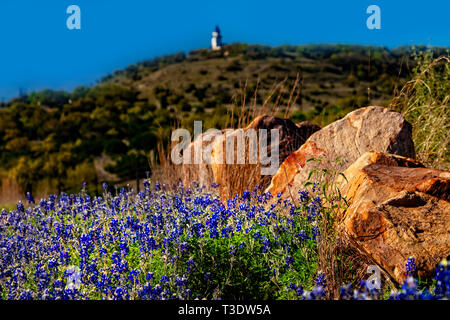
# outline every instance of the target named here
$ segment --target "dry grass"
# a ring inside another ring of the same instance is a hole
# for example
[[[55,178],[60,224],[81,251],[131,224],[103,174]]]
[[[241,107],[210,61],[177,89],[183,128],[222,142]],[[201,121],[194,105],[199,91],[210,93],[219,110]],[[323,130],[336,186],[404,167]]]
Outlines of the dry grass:
[[[415,77],[404,85],[400,92],[391,102],[390,107],[391,108],[402,113],[406,120],[412,124],[413,128],[413,139],[415,146],[417,160],[429,167],[444,169],[450,169],[450,152],[449,148],[450,142],[450,109],[448,104],[450,96],[450,59],[444,55],[431,61],[430,55],[426,55],[417,57],[419,64],[415,72]]]
[[[158,164],[154,163],[150,163],[151,170],[152,174],[151,179],[156,182],[164,183],[170,187],[176,186],[183,181],[183,174],[182,165],[175,165],[171,160],[171,156],[170,152],[172,148],[172,144],[165,146],[160,140],[157,145],[157,156]]]
[[[264,98],[262,105],[258,105],[257,102],[258,91],[260,80],[258,80],[255,90],[250,96],[247,92],[248,86],[248,81],[245,81],[240,87],[233,97],[233,106],[225,124],[225,128],[245,128],[252,120],[261,115],[271,115],[285,118],[289,118],[302,91],[303,78],[301,74],[297,73],[295,82],[293,82],[290,91],[288,84],[288,78],[285,78],[281,81],[273,84],[267,95]],[[283,97],[288,97],[288,103],[284,106],[280,103]]]
[[[13,208],[18,201],[25,201],[25,197],[23,192],[21,191],[19,186],[15,180],[7,177],[1,180],[0,187],[0,208]]]

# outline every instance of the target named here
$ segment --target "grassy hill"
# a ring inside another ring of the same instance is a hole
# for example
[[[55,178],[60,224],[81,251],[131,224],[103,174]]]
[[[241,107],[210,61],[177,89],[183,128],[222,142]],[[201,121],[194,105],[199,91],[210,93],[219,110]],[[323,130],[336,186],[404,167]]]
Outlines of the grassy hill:
[[[341,117],[353,109],[368,105],[386,105],[399,87],[408,79],[415,62],[411,58],[412,48],[406,47],[389,50],[387,48],[349,45],[313,45],[272,47],[237,43],[225,46],[222,51],[214,52],[204,49],[161,57],[135,64],[106,76],[94,87],[79,87],[70,92],[44,90],[13,99],[0,105],[0,204],[16,200],[29,190],[38,198],[52,192],[77,191],[84,181],[89,192],[99,193],[98,187],[103,180],[118,184],[148,175],[151,165],[158,162],[158,141],[167,144],[173,126],[193,127],[193,120],[204,120],[204,129],[237,126],[237,118],[230,116],[243,110],[248,113],[261,107],[273,114],[289,117],[295,122],[309,120],[323,126]],[[445,52],[440,47],[431,50],[435,56]]]
[[[182,53],[136,64],[105,77],[102,82],[119,84],[131,87],[139,92],[139,97],[146,99],[154,106],[164,108],[169,106],[172,111],[207,113],[220,108],[241,104],[244,96],[251,102],[261,106],[270,97],[269,104],[279,103],[282,113],[289,102],[290,94],[299,76],[299,84],[295,91],[296,101],[292,101],[294,111],[304,111],[304,116],[297,112],[297,118],[311,118],[311,111],[315,111],[315,115],[324,109],[343,108],[374,104],[383,104],[390,99],[395,88],[408,74],[412,62],[409,58],[410,48],[400,48],[389,51],[385,48],[349,45],[317,45],[268,47],[258,45],[234,44],[225,47],[222,52],[213,52],[206,50],[197,50],[186,55]],[[333,120],[325,118],[316,119],[322,125]]]

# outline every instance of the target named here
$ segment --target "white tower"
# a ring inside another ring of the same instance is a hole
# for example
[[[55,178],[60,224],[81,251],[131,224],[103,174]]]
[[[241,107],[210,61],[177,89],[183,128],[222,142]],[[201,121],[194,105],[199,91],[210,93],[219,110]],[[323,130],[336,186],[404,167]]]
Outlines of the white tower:
[[[212,32],[211,45],[211,49],[214,50],[220,50],[220,46],[217,45],[217,41],[218,33],[216,32]]]
[[[211,45],[211,49],[215,51],[218,50],[220,50],[222,46],[222,37],[220,31],[220,30],[217,25],[216,28],[216,29],[213,33],[212,31]]]

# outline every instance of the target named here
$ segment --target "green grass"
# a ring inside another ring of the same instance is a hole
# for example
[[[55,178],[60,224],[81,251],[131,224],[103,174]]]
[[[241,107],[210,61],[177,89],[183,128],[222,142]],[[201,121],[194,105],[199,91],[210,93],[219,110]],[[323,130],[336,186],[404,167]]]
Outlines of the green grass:
[[[16,209],[16,205],[14,204],[1,204],[0,207],[0,211],[5,210],[9,212],[10,211],[12,211]]]

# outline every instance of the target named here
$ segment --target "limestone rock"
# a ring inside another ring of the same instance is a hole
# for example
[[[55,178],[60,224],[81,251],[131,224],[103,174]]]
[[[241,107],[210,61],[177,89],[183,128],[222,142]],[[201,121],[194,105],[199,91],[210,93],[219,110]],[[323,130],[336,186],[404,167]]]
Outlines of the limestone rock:
[[[405,265],[408,257],[415,257],[418,275],[422,277],[433,275],[436,265],[442,258],[447,257],[450,253],[450,171],[422,168],[414,160],[387,154],[373,153],[367,153],[344,172],[348,182],[341,180],[341,192],[346,198],[349,206],[340,219],[337,226],[344,243],[352,245],[362,254],[367,256],[374,261],[398,283],[402,283],[405,278]]]
[[[411,125],[398,113],[382,107],[371,106],[353,111],[340,120],[334,122],[311,135],[307,141],[296,151],[291,154],[281,165],[277,173],[273,176],[270,186],[265,190],[274,195],[282,192],[282,198],[288,198],[290,194],[296,195],[299,190],[303,189],[309,174],[314,169],[329,169],[337,173],[342,172],[366,152],[371,151],[383,152],[413,158],[415,157],[413,142],[411,136]],[[321,163],[307,160],[312,158],[321,158]],[[331,179],[331,174],[323,180]],[[311,180],[315,179],[314,175]]]
[[[195,140],[191,142],[184,152],[183,157],[187,157],[190,161],[185,161],[182,165],[182,177],[183,185],[190,186],[194,181],[199,183],[200,186],[210,187],[214,180],[211,165],[210,152],[208,152],[209,148],[212,148],[216,138],[216,133],[207,131],[197,136]],[[195,151],[200,152],[201,157],[199,163],[196,163],[195,158]],[[222,133],[226,131],[221,131]],[[186,155],[189,154],[189,157]]]

